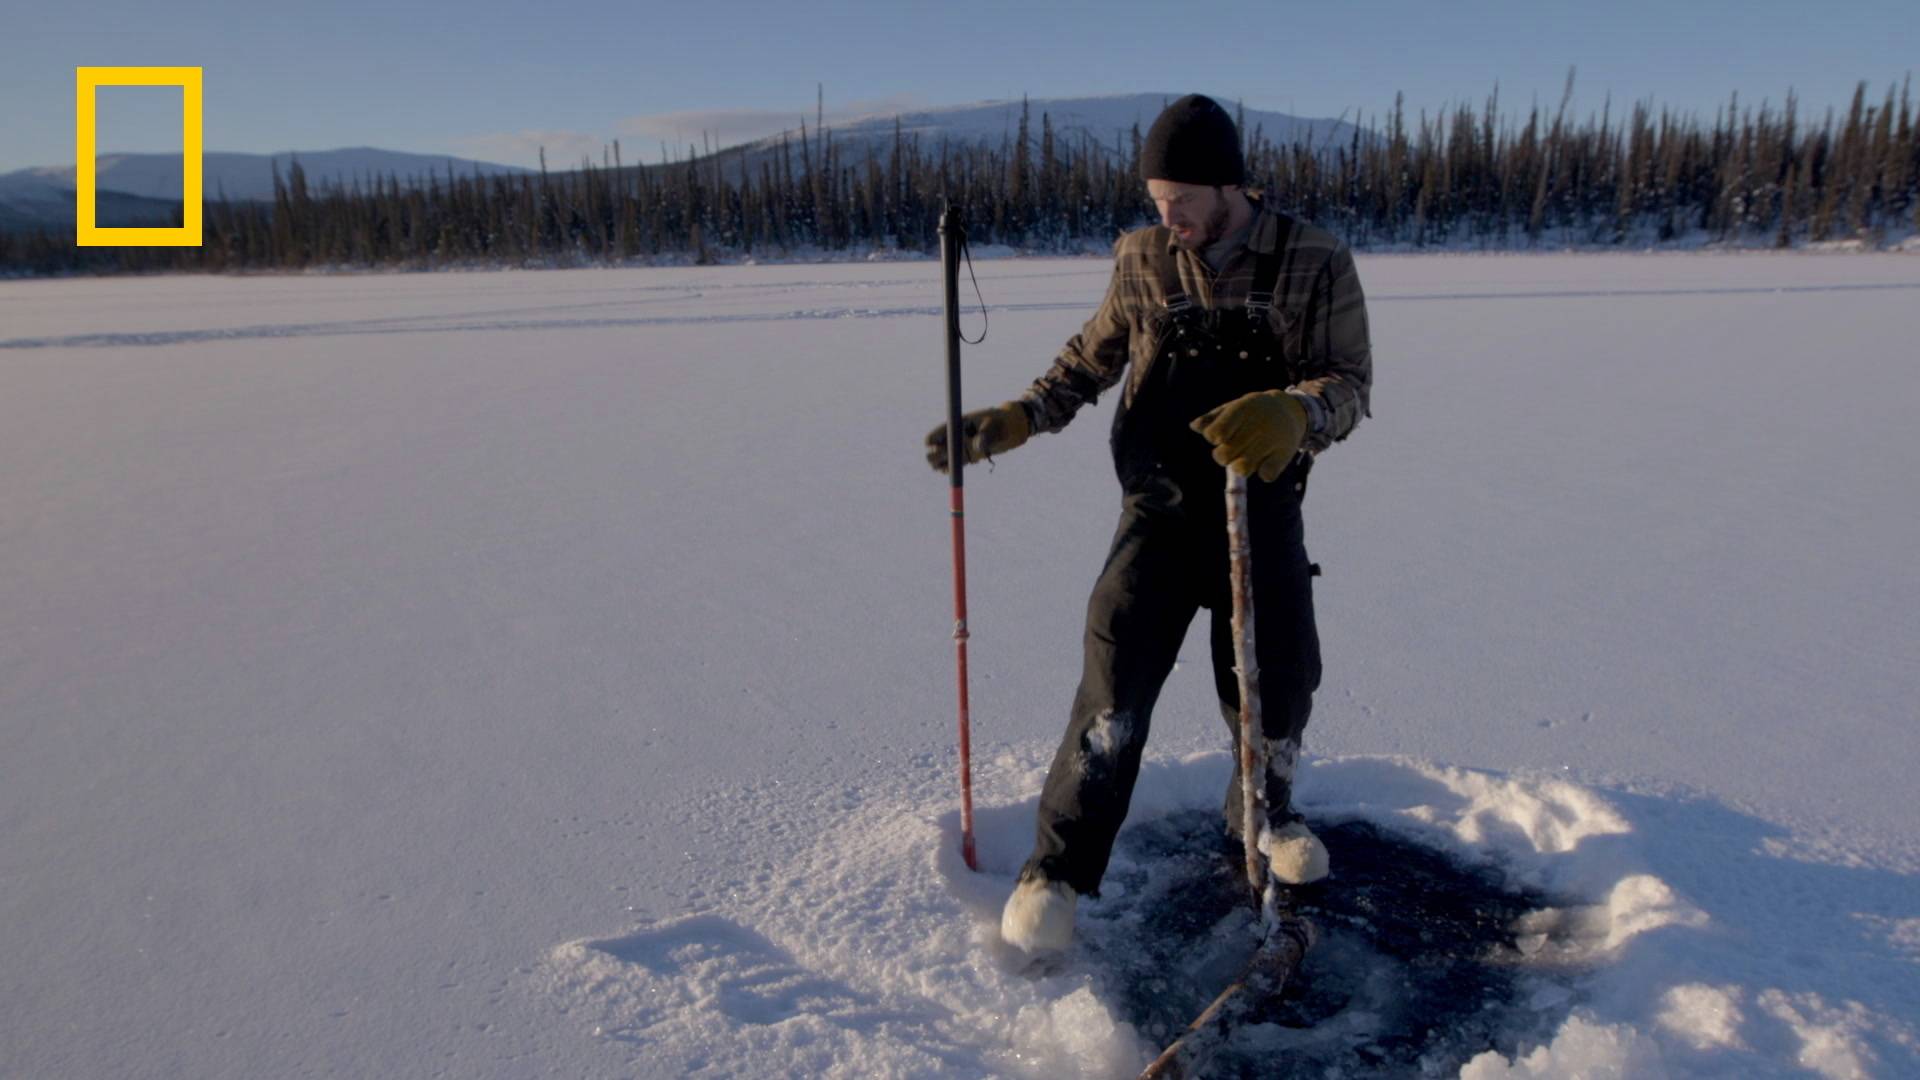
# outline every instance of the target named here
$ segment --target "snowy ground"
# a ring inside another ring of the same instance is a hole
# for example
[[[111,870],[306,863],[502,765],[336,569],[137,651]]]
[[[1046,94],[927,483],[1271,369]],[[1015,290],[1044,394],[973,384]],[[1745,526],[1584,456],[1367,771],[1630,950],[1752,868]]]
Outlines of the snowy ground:
[[[1009,972],[991,920],[1028,843],[1035,792],[1074,689],[1081,611],[1118,509],[1101,408],[969,479],[974,698],[983,873],[957,864],[946,495],[917,448],[943,407],[935,264],[405,275],[0,282],[0,1076],[1130,1076],[1159,1037],[1133,1029],[1090,962],[1035,979]],[[1377,349],[1376,416],[1316,468],[1307,513],[1327,667],[1300,798],[1317,821],[1369,820],[1561,899],[1514,931],[1538,1020],[1444,1066],[1468,1076],[1899,1076],[1920,1073],[1920,852],[1910,778],[1919,766],[1920,434],[1919,259],[1803,255],[1362,256]],[[1099,300],[1104,259],[982,261],[990,335],[967,355],[970,404],[1013,397]],[[1199,633],[1164,694],[1134,821],[1217,804],[1227,768]],[[1326,1030],[1364,1043],[1372,1017],[1353,1013]]]

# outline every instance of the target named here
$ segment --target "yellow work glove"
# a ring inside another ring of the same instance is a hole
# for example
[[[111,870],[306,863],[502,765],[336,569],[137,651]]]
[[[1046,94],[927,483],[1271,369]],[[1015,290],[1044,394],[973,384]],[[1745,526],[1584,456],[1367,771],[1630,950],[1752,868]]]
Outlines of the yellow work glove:
[[[971,464],[1018,447],[1029,439],[1031,430],[1026,410],[1019,401],[1009,401],[1000,405],[967,413],[962,416],[962,441],[967,463]],[[949,465],[947,424],[942,423],[926,436],[926,456],[929,463],[937,472],[946,473]]]
[[[1280,390],[1253,392],[1208,411],[1189,425],[1214,445],[1213,460],[1243,476],[1258,475],[1261,480],[1270,482],[1280,475],[1297,452],[1309,425],[1304,405],[1292,395]]]

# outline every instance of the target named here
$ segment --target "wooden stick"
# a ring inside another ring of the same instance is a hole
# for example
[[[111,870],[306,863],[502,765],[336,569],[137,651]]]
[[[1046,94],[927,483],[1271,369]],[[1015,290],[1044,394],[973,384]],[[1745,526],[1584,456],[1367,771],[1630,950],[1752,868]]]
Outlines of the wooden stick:
[[[1255,622],[1252,594],[1250,537],[1247,522],[1247,478],[1228,468],[1226,490],[1232,612],[1231,621],[1239,697],[1239,758],[1244,807],[1242,832],[1247,878],[1257,904],[1265,892],[1267,872],[1258,842],[1267,822],[1266,770],[1267,760],[1259,690],[1259,672],[1254,642]]]
[[[1267,935],[1245,969],[1141,1075],[1141,1080],[1177,1080],[1194,1077],[1244,1026],[1262,1022],[1263,1008],[1277,998],[1313,943],[1315,932],[1309,920],[1287,913]]]
[[[1244,812],[1242,833],[1248,882],[1259,917],[1256,926],[1258,945],[1246,968],[1141,1075],[1141,1080],[1176,1080],[1193,1077],[1243,1026],[1258,1021],[1262,1006],[1278,997],[1316,938],[1311,922],[1282,907],[1279,887],[1271,879],[1258,841],[1267,824],[1266,772],[1268,766],[1259,695],[1251,575],[1251,548],[1247,517],[1247,479],[1228,468],[1226,490],[1232,602],[1232,626],[1240,697],[1239,750]]]

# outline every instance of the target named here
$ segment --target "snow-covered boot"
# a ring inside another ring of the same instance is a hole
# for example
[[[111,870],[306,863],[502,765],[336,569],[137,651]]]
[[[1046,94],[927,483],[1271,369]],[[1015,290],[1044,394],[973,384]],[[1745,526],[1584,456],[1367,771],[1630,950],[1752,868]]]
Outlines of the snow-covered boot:
[[[1026,876],[1021,879],[1003,909],[1000,934],[1005,942],[1030,954],[1064,951],[1072,942],[1077,894],[1066,883],[1049,881],[1039,876]]]
[[[1324,844],[1314,835],[1303,820],[1293,820],[1281,826],[1264,831],[1260,839],[1261,852],[1266,856],[1270,873],[1276,881],[1286,885],[1305,885],[1325,878],[1329,872],[1329,856]]]

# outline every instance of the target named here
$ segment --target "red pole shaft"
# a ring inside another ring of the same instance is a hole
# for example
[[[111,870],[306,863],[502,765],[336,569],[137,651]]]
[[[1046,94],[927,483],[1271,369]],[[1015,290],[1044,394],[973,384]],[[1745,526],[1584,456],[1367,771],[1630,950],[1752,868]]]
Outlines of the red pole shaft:
[[[967,626],[964,527],[964,488],[957,486],[951,488],[950,509],[952,523],[955,594],[955,631],[957,669],[960,767],[962,799],[962,853],[969,870],[978,870],[974,830],[970,759],[970,722],[967,644],[969,636]]]
[[[961,405],[960,335],[958,317],[958,272],[964,229],[953,206],[944,207],[938,224],[942,253],[948,387],[948,451],[955,593],[955,632],[958,688],[959,742],[962,797],[962,854],[968,869],[978,871],[973,826],[970,756],[970,723],[968,698],[966,589],[965,582],[963,477],[966,460]]]

